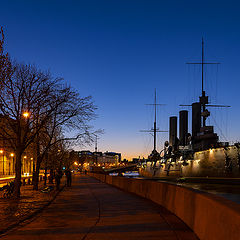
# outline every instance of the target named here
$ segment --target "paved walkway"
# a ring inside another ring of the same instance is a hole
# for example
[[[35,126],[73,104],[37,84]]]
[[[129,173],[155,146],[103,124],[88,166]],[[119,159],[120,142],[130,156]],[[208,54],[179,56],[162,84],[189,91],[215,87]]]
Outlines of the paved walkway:
[[[197,240],[196,236],[189,230],[183,222],[163,208],[147,200],[125,192],[96,180],[87,176],[74,176],[73,187],[67,188],[61,192],[54,202],[41,213],[31,220],[14,229],[1,238],[3,240],[25,240],[50,239],[93,240],[144,240],[153,240],[157,239],[166,240]]]

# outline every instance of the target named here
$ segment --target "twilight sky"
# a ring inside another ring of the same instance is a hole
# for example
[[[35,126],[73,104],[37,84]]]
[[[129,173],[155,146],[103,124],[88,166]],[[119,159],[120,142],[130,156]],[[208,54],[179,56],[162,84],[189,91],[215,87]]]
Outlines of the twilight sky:
[[[186,62],[201,61],[201,37],[205,42],[205,58],[210,62],[221,62],[219,66],[208,66],[205,71],[206,91],[212,103],[232,105],[230,109],[210,109],[212,114],[207,123],[213,124],[222,141],[240,141],[239,111],[240,93],[240,5],[238,1],[197,1],[128,0],[81,0],[77,1],[69,0],[41,0],[30,1],[2,0],[0,8],[0,25],[4,27],[6,38],[6,49],[14,59],[27,63],[33,63],[42,69],[49,69],[55,75],[63,78],[80,92],[82,96],[92,95],[95,103],[98,107],[98,119],[92,123],[96,129],[101,128],[105,130],[105,134],[100,137],[98,145],[99,151],[113,151],[120,152],[127,158],[142,156],[146,157],[151,152],[153,143],[151,135],[147,133],[140,133],[139,130],[151,129],[153,122],[153,108],[144,104],[153,102],[155,87],[157,91],[157,102],[167,104],[158,109],[158,127],[163,130],[168,130],[169,117],[176,115],[182,108],[178,104],[190,104],[198,99],[201,91],[201,66],[185,65]],[[157,147],[160,151],[163,146],[163,142],[168,139],[168,133],[159,133]],[[89,148],[79,146],[75,150],[81,150]],[[189,122],[189,132],[191,129],[191,116]],[[94,146],[90,146],[89,150],[94,150]]]

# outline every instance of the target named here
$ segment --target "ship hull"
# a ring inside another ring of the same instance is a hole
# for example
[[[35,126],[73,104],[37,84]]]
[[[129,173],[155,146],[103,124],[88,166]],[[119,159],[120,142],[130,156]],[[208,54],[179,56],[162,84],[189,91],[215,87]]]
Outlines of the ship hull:
[[[227,148],[220,148],[210,149],[194,153],[193,158],[194,159],[183,161],[177,158],[176,162],[171,162],[171,159],[162,164],[161,160],[154,162],[149,161],[142,165],[139,169],[139,174],[146,177],[222,177],[240,177],[240,172],[239,149],[235,146],[230,146]]]

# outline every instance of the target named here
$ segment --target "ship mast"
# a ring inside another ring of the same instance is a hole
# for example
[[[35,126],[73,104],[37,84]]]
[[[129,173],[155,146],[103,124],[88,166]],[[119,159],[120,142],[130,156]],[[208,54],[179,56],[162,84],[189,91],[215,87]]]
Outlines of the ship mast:
[[[156,105],[157,105],[156,102],[156,88],[155,91],[155,99],[154,103],[155,111],[154,126],[154,130],[153,128],[154,132],[154,151],[156,151],[156,130],[157,132],[156,123],[156,110],[157,112]]]
[[[202,61],[201,63],[202,67],[202,96],[204,91],[204,87],[203,84],[204,86],[203,77],[204,69],[203,71],[204,63],[204,42],[202,37]]]
[[[210,112],[206,109],[206,105],[208,107],[229,107],[231,106],[219,105],[209,105],[208,96],[206,96],[206,93],[204,89],[204,65],[209,64],[221,64],[217,62],[204,62],[204,41],[202,37],[202,51],[201,62],[191,63],[186,63],[189,64],[196,64],[201,65],[202,74],[201,81],[202,89],[202,93],[200,97],[199,98],[201,106],[201,115],[202,117],[201,126],[204,127],[206,126],[206,118],[210,116]],[[182,106],[192,106],[190,105],[179,105]]]
[[[200,98],[200,102],[202,106],[202,113],[205,113],[206,111],[206,104],[208,104],[208,96],[205,96],[204,85],[204,42],[202,37],[202,64],[201,62],[202,68],[202,96]],[[203,114],[202,119],[203,119],[202,124],[203,127],[207,126],[206,125],[206,120],[207,116]]]
[[[162,106],[165,104],[157,104],[156,101],[156,90],[155,88],[154,103],[152,104],[145,104],[148,105],[153,105],[154,107],[154,125],[152,129],[150,130],[140,130],[140,132],[148,132],[153,133],[154,140],[153,145],[153,152],[156,152],[157,135],[157,132],[169,132],[167,131],[163,131],[158,129],[156,125],[157,119],[157,106]]]

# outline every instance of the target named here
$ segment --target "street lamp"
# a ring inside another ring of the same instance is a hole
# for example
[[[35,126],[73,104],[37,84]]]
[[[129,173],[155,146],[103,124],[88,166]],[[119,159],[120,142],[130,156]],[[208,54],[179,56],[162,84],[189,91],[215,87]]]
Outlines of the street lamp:
[[[30,113],[26,111],[23,113],[23,117],[25,118],[29,118],[30,117]]]

